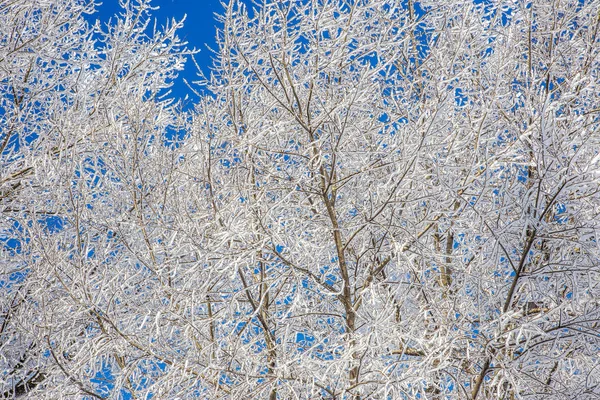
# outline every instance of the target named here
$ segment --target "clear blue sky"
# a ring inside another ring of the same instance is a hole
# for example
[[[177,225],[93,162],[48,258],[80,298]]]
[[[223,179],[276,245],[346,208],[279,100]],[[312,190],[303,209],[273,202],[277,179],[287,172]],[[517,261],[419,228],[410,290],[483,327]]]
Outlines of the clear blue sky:
[[[169,19],[174,18],[180,20],[187,14],[184,26],[179,32],[179,37],[188,42],[188,47],[201,50],[195,57],[200,67],[207,73],[210,65],[212,54],[206,47],[207,45],[214,49],[216,28],[215,13],[222,13],[223,7],[218,0],[152,0],[151,5],[160,8],[152,13],[157,21],[157,26],[164,25]],[[190,82],[197,78],[196,69],[192,61],[188,60],[186,67],[173,87],[173,92],[175,96],[180,98],[191,93],[183,81],[183,77]],[[98,12],[91,18],[106,21],[121,10],[118,0],[104,0],[98,8]]]

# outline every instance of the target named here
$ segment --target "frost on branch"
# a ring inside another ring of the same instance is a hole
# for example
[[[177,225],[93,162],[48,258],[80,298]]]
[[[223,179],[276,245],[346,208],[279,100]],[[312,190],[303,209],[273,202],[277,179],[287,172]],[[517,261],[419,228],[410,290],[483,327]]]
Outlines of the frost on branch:
[[[9,372],[1,376],[5,397],[30,389],[30,398],[101,397],[126,393],[135,398],[154,398],[502,399],[585,399],[600,395],[599,251],[596,237],[599,217],[599,3],[595,1],[336,1],[263,1],[250,10],[235,0],[225,6],[208,92],[188,115],[157,96],[180,66],[183,54],[172,30],[142,38],[147,8],[130,6],[114,27],[106,27],[101,46],[90,44],[87,52],[77,50],[94,37],[84,25],[50,42],[57,45],[80,34],[72,59],[92,66],[67,72],[44,96],[55,96],[26,117],[10,92],[34,95],[33,82],[57,77],[35,63],[38,80],[28,81],[26,56],[18,75],[2,76],[4,107],[18,128],[12,141],[22,141],[1,154],[9,174],[2,175],[2,228],[7,241],[3,260],[1,362]],[[176,129],[186,133],[182,144],[164,145]],[[3,25],[3,41],[15,37]],[[40,138],[25,140],[28,131],[36,131]]]

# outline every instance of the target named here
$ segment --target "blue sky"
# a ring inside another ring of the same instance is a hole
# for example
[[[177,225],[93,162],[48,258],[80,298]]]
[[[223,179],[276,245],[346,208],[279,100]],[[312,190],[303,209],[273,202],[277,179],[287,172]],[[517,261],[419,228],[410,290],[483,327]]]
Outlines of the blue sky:
[[[160,8],[152,13],[157,21],[157,26],[163,25],[172,18],[179,20],[186,16],[184,26],[179,32],[179,37],[188,42],[188,47],[201,50],[194,58],[206,74],[210,65],[212,55],[207,45],[214,49],[216,47],[215,42],[216,26],[215,13],[222,13],[223,7],[219,0],[152,0],[151,5]],[[192,61],[188,60],[186,67],[173,87],[175,97],[181,98],[190,93],[182,78],[190,82],[197,79],[197,71]],[[97,8],[98,12],[91,18],[106,21],[121,10],[118,0],[104,0]]]

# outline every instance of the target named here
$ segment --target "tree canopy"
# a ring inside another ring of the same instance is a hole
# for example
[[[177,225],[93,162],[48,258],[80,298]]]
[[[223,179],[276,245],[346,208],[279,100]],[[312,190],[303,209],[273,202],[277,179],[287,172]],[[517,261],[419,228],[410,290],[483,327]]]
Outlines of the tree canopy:
[[[154,27],[149,0],[122,1],[123,11],[106,24],[90,23],[95,4],[85,0],[13,1],[0,4],[0,372],[0,398],[63,399],[259,399],[591,399],[600,396],[600,248],[595,235],[600,227],[600,0],[583,0],[422,0],[260,0],[252,5],[236,0],[223,4],[211,74],[200,81],[206,91],[189,111],[174,99],[168,88],[192,52],[176,35],[181,22],[172,21],[160,30]]]

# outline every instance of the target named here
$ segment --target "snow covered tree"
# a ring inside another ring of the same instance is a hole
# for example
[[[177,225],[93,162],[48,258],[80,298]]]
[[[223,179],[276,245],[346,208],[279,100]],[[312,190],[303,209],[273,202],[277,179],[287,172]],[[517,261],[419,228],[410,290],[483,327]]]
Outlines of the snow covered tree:
[[[205,362],[234,397],[287,398],[493,398],[584,398],[599,395],[599,277],[597,241],[598,199],[598,2],[405,2],[385,1],[265,2],[252,13],[238,4],[229,4],[220,38],[221,45],[211,86],[215,96],[199,106],[188,145],[190,176],[202,178],[203,198],[209,198],[214,226],[197,245],[210,255],[206,268],[213,271],[209,323],[216,327],[214,353]]]
[[[208,92],[190,114],[180,112],[163,94],[185,55],[172,29],[147,35],[148,4],[125,4],[124,14],[102,30],[89,26],[79,14],[92,11],[85,3],[63,0],[37,4],[26,17],[27,3],[16,2],[3,10],[2,40],[16,49],[38,43],[9,32],[56,32],[35,51],[16,50],[1,58],[4,118],[15,126],[3,131],[2,174],[2,228],[6,238],[0,339],[3,397],[56,398],[147,398],[508,399],[585,399],[600,396],[600,249],[596,240],[600,215],[599,54],[600,1],[543,0],[539,1],[262,0],[251,9],[235,0],[225,5],[212,74],[206,81]],[[49,30],[47,21],[60,21],[68,9],[70,23]]]
[[[181,70],[186,52],[175,35],[179,23],[172,23],[164,31],[151,30],[148,1],[122,2],[123,11],[106,25],[90,23],[94,7],[93,2],[79,0],[13,1],[0,3],[0,214],[0,237],[2,248],[0,275],[0,398],[26,397],[58,399],[81,394],[100,396],[90,382],[96,366],[106,354],[86,352],[85,338],[94,335],[95,310],[77,300],[98,286],[96,271],[116,250],[107,236],[109,231],[102,219],[119,220],[123,204],[116,200],[130,201],[128,207],[136,206],[128,197],[142,194],[135,186],[143,177],[137,172],[141,164],[164,169],[165,162],[156,162],[151,149],[167,149],[162,144],[179,118],[169,100],[161,99],[177,72]],[[154,173],[145,167],[144,174]],[[106,213],[96,203],[104,205]]]

